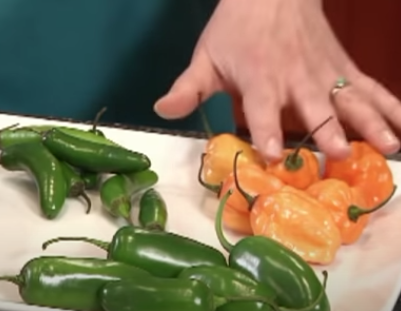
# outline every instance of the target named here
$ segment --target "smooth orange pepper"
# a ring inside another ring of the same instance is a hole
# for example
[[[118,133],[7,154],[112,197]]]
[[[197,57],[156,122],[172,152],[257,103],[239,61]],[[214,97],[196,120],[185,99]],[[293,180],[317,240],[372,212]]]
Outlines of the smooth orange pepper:
[[[268,163],[266,166],[266,171],[274,175],[279,178],[285,183],[298,189],[304,190],[305,189],[320,179],[320,168],[318,158],[311,150],[302,147],[305,143],[311,137],[333,118],[329,117],[304,138],[300,143],[296,149],[285,149],[284,152],[283,160],[275,163]]]
[[[249,219],[250,212],[249,210],[250,204],[241,191],[245,191],[249,198],[264,193],[272,193],[281,189],[285,185],[278,178],[265,172],[264,170],[257,166],[250,164],[244,164],[238,168],[239,160],[242,156],[242,152],[237,152],[234,157],[234,164],[232,164],[232,171],[224,181],[223,183],[211,185],[202,180],[202,173],[203,159],[208,155],[203,155],[201,165],[199,170],[198,179],[201,185],[215,193],[216,193],[220,200],[227,191],[232,188],[232,194],[227,201],[224,211],[223,218],[223,222],[225,226],[235,231],[247,234],[251,233]],[[237,188],[236,184],[238,180],[241,182],[241,188]]]
[[[205,152],[207,154],[204,160],[203,175],[204,181],[211,184],[217,184],[223,182],[232,171],[232,165],[236,152],[242,151],[242,155],[240,160],[240,164],[253,164],[261,168],[265,165],[262,157],[252,146],[252,145],[229,133],[225,133],[213,137],[208,141]]]
[[[331,263],[335,258],[336,253],[341,245],[341,239],[340,232],[329,210],[321,203],[305,192],[290,186],[284,186],[280,191],[269,195],[260,195],[254,201],[250,217],[251,224],[254,235],[261,235],[274,239],[300,255],[304,260],[310,263],[325,265]]]
[[[344,244],[351,244],[355,242],[359,239],[368,223],[370,216],[369,214],[364,214],[355,221],[351,220],[348,215],[350,207],[355,206],[359,208],[367,208],[367,204],[363,195],[359,189],[351,187],[343,181],[336,179],[326,179],[317,182],[309,187],[306,192],[315,198],[330,211],[340,232],[343,245]]]
[[[368,208],[372,208],[380,204],[390,196],[395,187],[392,173],[384,156],[382,155],[366,142],[353,141],[350,145],[351,147],[351,154],[347,159],[340,161],[326,160],[324,174],[326,178],[333,178],[342,180],[352,187],[359,188],[365,197]]]

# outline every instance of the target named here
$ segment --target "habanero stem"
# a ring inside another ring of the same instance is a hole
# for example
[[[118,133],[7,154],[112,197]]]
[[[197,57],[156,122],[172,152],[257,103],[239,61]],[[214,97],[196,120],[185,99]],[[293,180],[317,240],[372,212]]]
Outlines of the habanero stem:
[[[199,169],[197,178],[200,185],[209,190],[217,194],[217,196],[219,196],[222,188],[222,183],[218,184],[211,184],[207,183],[204,181],[202,176],[204,167],[204,160],[207,155],[208,154],[204,153],[201,156],[201,161]]]
[[[233,166],[233,174],[235,186],[237,188],[239,192],[245,199],[248,203],[249,205],[248,209],[251,210],[256,198],[245,192],[245,190],[240,186],[237,173],[238,165],[238,161],[240,154],[241,156],[242,151],[237,151],[234,157]]]
[[[288,155],[284,161],[285,168],[290,171],[296,171],[300,169],[303,165],[304,163],[303,158],[299,155],[300,151],[308,140],[322,128],[330,121],[333,119],[333,116],[330,116],[302,139],[300,143],[297,146],[294,152]]]

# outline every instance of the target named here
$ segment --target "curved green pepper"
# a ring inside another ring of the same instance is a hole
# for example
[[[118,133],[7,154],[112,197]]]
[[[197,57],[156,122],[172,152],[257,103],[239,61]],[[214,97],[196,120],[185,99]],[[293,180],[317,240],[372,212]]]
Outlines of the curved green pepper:
[[[88,195],[86,194],[85,189],[85,184],[83,180],[79,174],[68,164],[64,162],[60,162],[61,167],[62,167],[66,182],[68,191],[68,196],[74,198],[81,197],[85,200],[87,204],[87,208],[86,213],[88,214],[90,213],[92,204],[90,199]]]
[[[152,170],[145,170],[140,172],[128,174],[115,175],[107,179],[100,187],[100,194],[102,205],[108,213],[114,217],[121,217],[130,222],[130,217],[132,205],[131,204],[131,199],[132,195],[157,183],[158,179],[158,175]]]
[[[102,259],[90,258],[44,257],[35,258],[26,263],[18,276],[6,276],[0,277],[0,281],[6,281],[11,282],[18,286],[22,300],[27,304],[48,307],[84,311],[98,311],[102,309],[98,298],[98,293],[105,284],[111,281],[116,281],[124,279],[143,279],[150,276],[146,271],[124,264]]]
[[[108,258],[117,261],[127,263],[145,270],[158,277],[176,277],[184,269],[193,266],[207,265],[216,266],[226,266],[227,262],[223,254],[214,248],[189,238],[175,234],[161,231],[152,231],[131,226],[124,226],[117,231],[114,236],[111,243],[83,237],[61,237],[50,240],[44,243],[42,247],[45,249],[51,244],[61,241],[83,241],[97,246],[108,252]]]
[[[42,213],[49,219],[54,219],[59,215],[68,194],[67,185],[62,166],[58,160],[45,148],[41,142],[27,142],[9,146],[3,149],[0,158],[0,162],[3,168],[10,171],[27,171],[34,179],[38,189]]]
[[[168,215],[166,203],[162,197],[159,192],[152,188],[146,191],[141,197],[139,205],[139,213],[138,218],[140,225],[144,228],[151,230],[165,230],[167,222]]]
[[[202,283],[197,280],[146,278],[142,280],[134,281],[127,280],[107,283],[100,292],[100,299],[102,307],[106,311],[155,311],[159,310],[168,311],[176,311],[180,310],[191,311],[214,311],[220,304],[225,303],[224,299],[213,296],[212,292]]]
[[[217,236],[221,244],[229,253],[229,267],[238,270],[251,277],[273,291],[277,296],[276,302],[280,306],[290,308],[307,308],[307,310],[326,311],[330,311],[330,305],[325,290],[325,286],[327,275],[324,271],[324,283],[322,285],[312,268],[298,255],[289,249],[277,242],[269,238],[262,236],[254,236],[246,237],[241,240],[235,245],[231,245],[224,235],[222,228],[222,219],[224,207],[233,190],[229,190],[223,197],[220,203],[215,222],[215,228]]]
[[[203,282],[212,291],[214,295],[227,298],[232,297],[263,297],[273,302],[275,298],[275,295],[272,290],[259,283],[241,272],[224,266],[194,266],[184,270],[179,274],[178,278],[193,279]]]
[[[100,173],[129,173],[141,171],[148,169],[151,165],[149,158],[144,154],[126,149],[122,147],[96,143],[67,134],[59,129],[54,128],[44,134],[43,139],[44,145],[58,158],[68,163],[73,166],[83,170]]]

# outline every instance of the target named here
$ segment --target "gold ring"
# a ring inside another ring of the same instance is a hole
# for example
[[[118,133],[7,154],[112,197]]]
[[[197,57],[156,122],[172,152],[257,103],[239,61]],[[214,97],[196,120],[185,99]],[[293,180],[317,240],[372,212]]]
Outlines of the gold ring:
[[[346,87],[350,85],[350,84],[346,78],[344,77],[339,77],[336,81],[335,85],[334,86],[330,92],[331,98],[335,98],[333,97],[341,90]]]

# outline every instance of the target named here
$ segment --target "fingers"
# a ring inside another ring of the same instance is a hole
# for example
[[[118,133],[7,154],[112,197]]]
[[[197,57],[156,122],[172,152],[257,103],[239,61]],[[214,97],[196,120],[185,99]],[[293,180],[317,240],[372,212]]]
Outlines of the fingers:
[[[270,83],[259,87],[248,88],[243,95],[243,103],[244,111],[253,141],[256,147],[268,161],[275,161],[281,159],[283,148],[283,143],[281,125],[281,108],[282,106],[277,95],[277,93]]]
[[[379,111],[367,99],[363,97],[363,93],[359,92],[350,86],[341,90],[336,94],[335,99],[336,106],[340,117],[355,129],[362,137],[368,141],[380,151],[385,154],[392,153],[398,149],[398,142],[387,123],[384,119]]]
[[[157,114],[163,118],[168,119],[175,119],[182,118],[188,115],[196,109],[201,101],[205,100],[217,91],[221,89],[218,78],[212,65],[206,55],[199,53],[199,55],[195,55],[190,65],[176,80],[172,87],[167,94],[156,102],[154,109]]]
[[[299,79],[293,80],[293,95],[295,102],[295,107],[305,124],[309,132],[313,132],[313,138],[321,151],[331,158],[336,159],[342,159],[350,154],[350,147],[348,143],[343,129],[337,118],[337,115],[329,99],[329,91],[326,95],[320,87],[318,83],[305,75],[301,72]],[[330,117],[335,117],[320,128],[319,128],[320,125]],[[319,129],[314,132],[318,127]]]

